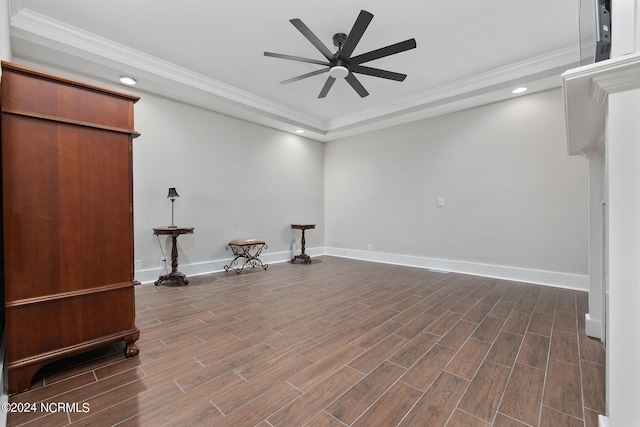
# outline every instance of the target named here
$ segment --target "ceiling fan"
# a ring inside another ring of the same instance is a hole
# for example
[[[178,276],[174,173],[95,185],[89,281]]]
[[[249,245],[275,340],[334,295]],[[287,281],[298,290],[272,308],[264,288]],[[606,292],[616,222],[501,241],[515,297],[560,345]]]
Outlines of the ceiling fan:
[[[361,97],[370,95],[353,73],[357,73],[402,82],[408,75],[360,65],[366,62],[396,54],[416,47],[416,42],[413,38],[352,57],[353,52],[372,19],[374,15],[362,9],[349,34],[338,33],[333,36],[333,43],[338,49],[335,53],[331,52],[307,26],[299,19],[291,19],[290,21],[322,54],[326,59],[326,61],[269,52],[264,52],[265,56],[326,66],[324,68],[286,80],[279,83],[287,84],[327,72],[329,75],[317,98],[325,98],[337,78],[344,78]]]

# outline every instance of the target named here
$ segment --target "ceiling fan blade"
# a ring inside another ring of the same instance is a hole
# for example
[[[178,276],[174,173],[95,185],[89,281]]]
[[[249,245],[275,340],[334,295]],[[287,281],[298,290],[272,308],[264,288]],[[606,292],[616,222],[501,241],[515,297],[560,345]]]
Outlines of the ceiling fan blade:
[[[350,57],[365,31],[373,18],[373,14],[362,9],[346,39],[339,53],[338,58],[342,61],[346,62]]]
[[[402,82],[408,76],[405,74],[403,74],[380,69],[374,68],[358,65],[350,65],[350,71],[354,73],[358,73],[381,78]]]
[[[411,49],[416,48],[416,43],[415,39],[409,39],[401,42],[378,49],[365,53],[356,56],[350,59],[350,64],[359,64],[384,57],[406,51]]]
[[[336,78],[329,76],[326,81],[318,97],[319,98],[325,98],[336,80]]]
[[[360,82],[355,76],[355,75],[350,72],[348,76],[345,79],[352,87],[361,97],[365,97],[369,95],[367,91]]]
[[[291,19],[290,21],[327,59],[328,60],[332,60],[333,54],[318,38],[301,20],[296,18],[297,19]]]
[[[318,70],[305,74],[280,82],[282,84],[287,84],[299,81],[300,80],[320,74],[327,72],[331,69],[329,68],[324,68],[326,69],[322,69]]]
[[[296,61],[315,64],[329,66],[330,64],[329,62],[323,61],[307,58],[289,55],[270,52],[264,52],[265,56]]]

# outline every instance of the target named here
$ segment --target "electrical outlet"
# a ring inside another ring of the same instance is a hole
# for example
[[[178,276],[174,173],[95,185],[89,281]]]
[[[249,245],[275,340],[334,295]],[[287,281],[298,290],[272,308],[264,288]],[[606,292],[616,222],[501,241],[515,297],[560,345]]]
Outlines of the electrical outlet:
[[[142,270],[142,260],[136,260],[135,263],[135,270],[137,271]]]
[[[166,257],[161,257],[160,262],[161,260],[161,265],[162,267],[166,267],[167,265],[167,261]]]
[[[368,251],[372,251],[373,250],[373,246],[372,244],[368,244]]]

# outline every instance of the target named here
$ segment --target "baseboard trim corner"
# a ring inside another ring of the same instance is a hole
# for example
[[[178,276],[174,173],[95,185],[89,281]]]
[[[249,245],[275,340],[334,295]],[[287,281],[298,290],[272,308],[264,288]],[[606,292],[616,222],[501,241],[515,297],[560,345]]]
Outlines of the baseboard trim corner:
[[[602,339],[602,320],[592,319],[589,313],[585,313],[585,331],[586,335],[593,338]]]
[[[598,417],[598,427],[609,427],[609,418],[601,414]]]

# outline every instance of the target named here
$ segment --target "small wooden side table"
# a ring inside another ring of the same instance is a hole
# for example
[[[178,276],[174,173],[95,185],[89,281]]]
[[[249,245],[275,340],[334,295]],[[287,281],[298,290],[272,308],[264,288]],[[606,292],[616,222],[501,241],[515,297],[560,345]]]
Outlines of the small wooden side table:
[[[315,229],[315,224],[307,225],[303,225],[291,224],[291,229],[299,229],[302,231],[301,244],[301,254],[294,256],[291,260],[292,264],[293,263],[298,260],[304,261],[306,263],[311,263],[311,257],[305,253],[305,230],[310,229]]]
[[[178,260],[177,237],[182,234],[193,234],[194,227],[158,227],[153,229],[154,235],[166,235],[171,236],[172,240],[171,263],[172,268],[170,273],[160,276],[158,280],[153,283],[157,286],[164,281],[171,281],[187,285],[189,282],[185,274],[178,271]]]

